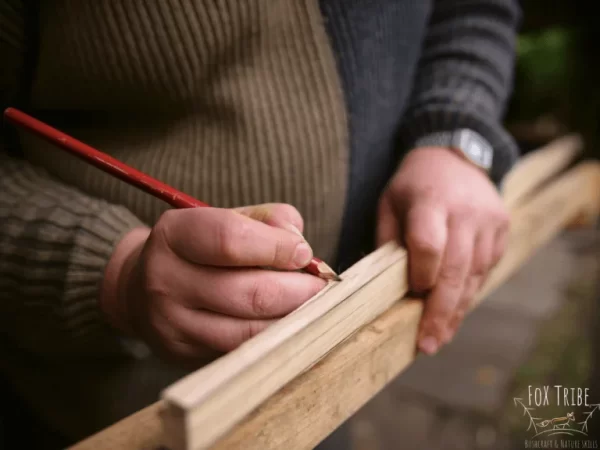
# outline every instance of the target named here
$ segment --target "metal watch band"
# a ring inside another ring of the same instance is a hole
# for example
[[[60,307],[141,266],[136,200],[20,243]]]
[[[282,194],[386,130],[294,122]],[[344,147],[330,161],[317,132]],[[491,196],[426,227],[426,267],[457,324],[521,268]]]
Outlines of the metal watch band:
[[[478,133],[469,129],[458,129],[458,130],[438,132],[432,133],[420,139],[416,143],[417,146],[434,146],[449,147],[461,153],[463,157],[475,165],[489,173],[492,166],[493,158],[493,149],[487,141]]]

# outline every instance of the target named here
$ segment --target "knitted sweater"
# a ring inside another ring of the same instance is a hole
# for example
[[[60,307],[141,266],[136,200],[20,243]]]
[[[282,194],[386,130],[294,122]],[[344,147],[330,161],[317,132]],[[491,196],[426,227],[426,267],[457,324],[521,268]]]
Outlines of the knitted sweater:
[[[499,122],[511,85],[515,31],[519,13],[516,0],[155,0],[58,0],[48,1],[0,0],[0,106],[18,106],[72,135],[212,205],[226,207],[269,202],[287,202],[297,207],[305,219],[306,235],[316,253],[341,270],[371,249],[377,199],[404,152],[424,142],[436,131],[468,128],[477,132],[495,149],[492,177],[498,183],[517,158],[516,147]],[[159,390],[183,374],[146,353],[137,352],[105,323],[96,306],[98,287],[114,246],[124,234],[139,224],[152,225],[167,206],[26,134],[3,127],[0,147],[0,341],[2,369],[56,427],[79,438],[154,400]]]

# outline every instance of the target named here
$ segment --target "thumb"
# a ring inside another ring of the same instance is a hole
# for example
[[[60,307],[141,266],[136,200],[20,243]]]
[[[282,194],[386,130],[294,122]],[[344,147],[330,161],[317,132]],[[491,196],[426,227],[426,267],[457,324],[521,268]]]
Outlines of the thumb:
[[[377,246],[380,247],[390,241],[398,241],[400,236],[400,227],[398,219],[396,217],[389,195],[386,193],[381,197],[378,208],[376,238]]]
[[[246,216],[271,226],[287,230],[302,236],[303,228],[304,227],[303,218],[296,208],[288,204],[278,203],[265,203],[267,204],[254,205],[237,208],[234,210]]]

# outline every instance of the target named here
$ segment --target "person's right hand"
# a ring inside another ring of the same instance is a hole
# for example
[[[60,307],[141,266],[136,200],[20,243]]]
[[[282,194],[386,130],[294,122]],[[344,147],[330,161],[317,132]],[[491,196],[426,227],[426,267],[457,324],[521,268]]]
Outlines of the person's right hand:
[[[272,321],[293,311],[325,286],[326,282],[315,276],[292,271],[305,267],[313,256],[312,250],[302,236],[303,221],[296,209],[285,204],[267,204],[236,209],[201,208],[170,210],[164,213],[152,229],[138,228],[131,231],[118,243],[106,269],[100,300],[100,307],[112,325],[144,340],[156,351],[164,356],[187,362],[193,362],[220,352],[230,351],[269,325]],[[264,266],[287,271],[263,270]]]

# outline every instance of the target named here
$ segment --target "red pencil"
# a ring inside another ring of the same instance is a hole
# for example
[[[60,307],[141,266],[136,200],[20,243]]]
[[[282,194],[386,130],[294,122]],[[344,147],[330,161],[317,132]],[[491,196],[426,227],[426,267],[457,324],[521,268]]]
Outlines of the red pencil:
[[[166,202],[176,208],[211,207],[211,206],[171,187],[154,178],[135,169],[112,157],[84,143],[73,138],[21,111],[14,108],[7,108],[4,113],[5,119],[9,122],[33,133],[47,141],[63,149],[85,161],[127,183],[136,187]],[[309,273],[324,279],[340,281],[339,276],[324,262],[315,256],[303,270]]]

